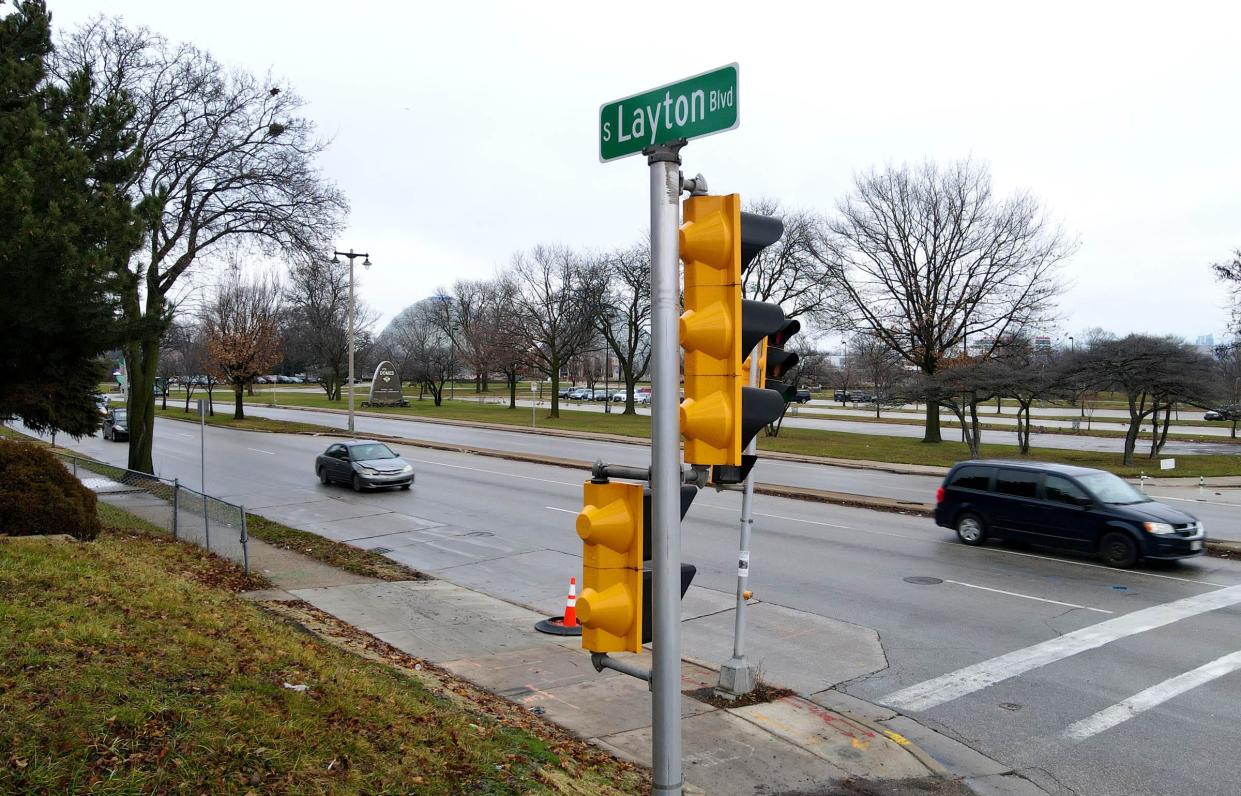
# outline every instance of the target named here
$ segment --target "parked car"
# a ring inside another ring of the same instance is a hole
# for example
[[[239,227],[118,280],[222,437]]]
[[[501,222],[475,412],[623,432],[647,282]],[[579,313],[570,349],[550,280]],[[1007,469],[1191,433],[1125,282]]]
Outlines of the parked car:
[[[327,485],[335,481],[349,485],[359,493],[365,489],[397,486],[408,490],[415,480],[413,467],[402,459],[384,443],[366,440],[355,440],[346,442],[334,443],[316,458],[315,471],[322,484]]]
[[[1142,559],[1177,559],[1201,555],[1205,545],[1204,526],[1191,514],[1153,500],[1116,475],[1096,469],[1049,463],[972,460],[955,465],[936,493],[935,521],[940,526],[955,529],[960,540],[967,545],[980,545],[992,538],[1099,556],[1108,566],[1128,568]]]
[[[614,402],[626,402],[628,395],[627,391],[621,390],[616,390],[611,395],[610,400]]]
[[[807,389],[797,389],[794,400],[800,404],[808,403],[811,399],[811,391]]]
[[[849,394],[849,401],[856,403],[870,403],[875,401],[874,396],[865,391],[854,391]]]
[[[95,402],[101,416],[106,418],[109,411],[109,402],[108,398],[102,395],[96,394],[95,397]]]
[[[570,387],[561,387],[557,393],[559,398],[567,398],[574,388]]]
[[[609,399],[610,391],[602,388],[594,389],[590,400],[599,401],[605,401]]]
[[[102,438],[115,442],[128,439],[127,408],[114,408],[107,411],[102,424]]]
[[[1231,405],[1206,411],[1204,415],[1204,420],[1211,421],[1230,421],[1236,419],[1241,419],[1241,406]]]
[[[834,395],[833,400],[844,403],[848,400],[848,391],[841,389],[834,389]]]
[[[635,396],[635,399],[638,404],[645,406],[649,406],[651,402],[652,394],[650,390],[638,391]]]
[[[1215,410],[1209,410],[1204,413],[1203,419],[1207,421],[1222,421],[1228,419],[1223,412]]]
[[[578,387],[570,390],[567,396],[570,400],[586,400],[592,398],[592,390],[582,387]]]

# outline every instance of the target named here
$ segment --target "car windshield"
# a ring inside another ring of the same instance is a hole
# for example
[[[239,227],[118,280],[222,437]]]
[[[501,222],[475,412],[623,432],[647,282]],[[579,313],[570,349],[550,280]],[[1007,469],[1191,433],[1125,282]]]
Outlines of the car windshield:
[[[1149,502],[1150,498],[1114,474],[1103,472],[1098,472],[1082,476],[1077,476],[1077,480],[1097,499],[1105,504],[1122,505]]]
[[[385,445],[381,443],[355,445],[350,447],[350,454],[353,459],[357,461],[363,461],[396,458],[396,454]]]

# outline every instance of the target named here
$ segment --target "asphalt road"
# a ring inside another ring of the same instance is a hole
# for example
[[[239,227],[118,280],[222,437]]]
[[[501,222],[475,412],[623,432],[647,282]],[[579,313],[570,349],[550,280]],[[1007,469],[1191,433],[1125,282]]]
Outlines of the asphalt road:
[[[785,622],[773,632],[753,633],[753,657],[777,683],[787,677],[808,692],[835,683],[830,673],[845,659],[868,660],[867,653],[820,638],[848,627],[874,629],[883,648],[872,671],[838,685],[856,696],[895,706],[1009,764],[1052,791],[1102,795],[1233,794],[1241,777],[1241,756],[1235,755],[1235,717],[1241,714],[1241,633],[1241,564],[1207,558],[1152,570],[1116,571],[1081,560],[992,547],[968,548],[923,518],[757,496],[750,586],[759,600]],[[290,522],[369,547],[455,582],[552,613],[562,607],[565,579],[580,570],[580,542],[571,528],[584,474],[578,471],[413,448],[403,451],[418,469],[415,489],[362,495],[316,483],[311,466],[324,441],[308,437],[208,429],[207,490]],[[737,494],[703,493],[683,523],[684,559],[699,566],[697,599],[728,606],[735,583]],[[199,429],[163,419],[157,421],[155,460],[160,471],[194,485],[198,482]],[[90,438],[72,446],[113,462],[124,462],[124,446]],[[732,628],[727,609],[719,615],[721,628]],[[691,638],[686,652],[705,654]]]
[[[506,431],[407,419],[358,416],[355,425],[359,432],[400,436],[431,441],[589,461],[600,459],[613,463],[644,466],[649,462],[649,448],[641,444],[614,443],[533,433],[523,430]],[[765,458],[757,465],[756,478],[761,482],[926,503],[932,502],[941,477],[893,473],[884,471],[785,461]],[[1227,501],[1207,490],[1147,486],[1148,494],[1189,512],[1203,521],[1211,538],[1241,542],[1241,506]],[[327,412],[248,406],[246,411],[257,416],[314,423],[344,429],[348,423],[345,415]],[[231,411],[231,407],[217,404],[217,411]]]

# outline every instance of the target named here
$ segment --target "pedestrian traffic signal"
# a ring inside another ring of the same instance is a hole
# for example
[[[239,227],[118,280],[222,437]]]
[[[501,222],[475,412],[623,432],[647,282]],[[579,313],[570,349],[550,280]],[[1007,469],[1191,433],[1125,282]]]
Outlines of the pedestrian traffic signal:
[[[742,272],[764,248],[778,241],[784,230],[780,219],[741,212],[739,194],[723,196],[694,196],[684,202],[685,223],[680,232],[680,254],[685,266],[684,307],[680,325],[681,343],[685,350],[685,399],[681,405],[680,422],[685,444],[685,460],[694,465],[713,465],[713,480],[719,483],[740,483],[749,467],[743,460],[743,449],[763,426],[777,419],[784,410],[783,394],[746,386],[749,373],[741,374],[742,363],[757,343],[784,328],[788,322],[778,305],[742,300]]]
[[[577,533],[584,541],[582,590],[576,601],[577,620],[582,626],[582,647],[593,652],[640,651],[642,644],[651,641],[651,572],[643,564],[651,555],[651,491],[641,483],[586,481],[583,486],[583,508],[576,520]],[[682,519],[697,494],[697,487],[685,484],[681,487],[680,514]],[[696,572],[695,566],[684,564],[681,575],[681,595],[685,593]]]
[[[576,519],[576,531],[584,542],[582,590],[576,605],[578,620],[583,627],[582,640],[583,648],[596,652],[640,651],[642,642],[641,612],[643,597],[643,485],[634,483],[586,481],[583,488],[583,508]]]

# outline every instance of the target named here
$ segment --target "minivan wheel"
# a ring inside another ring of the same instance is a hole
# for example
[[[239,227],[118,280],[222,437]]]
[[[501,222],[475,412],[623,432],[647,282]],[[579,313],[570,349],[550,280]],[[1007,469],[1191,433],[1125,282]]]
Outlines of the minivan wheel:
[[[1138,562],[1138,547],[1130,536],[1121,532],[1112,532],[1105,535],[1100,542],[1100,554],[1104,563],[1109,566],[1119,568],[1131,568]]]
[[[959,539],[965,544],[973,546],[981,545],[986,539],[986,532],[984,524],[980,517],[971,513],[967,513],[960,516],[957,521],[956,528]]]

